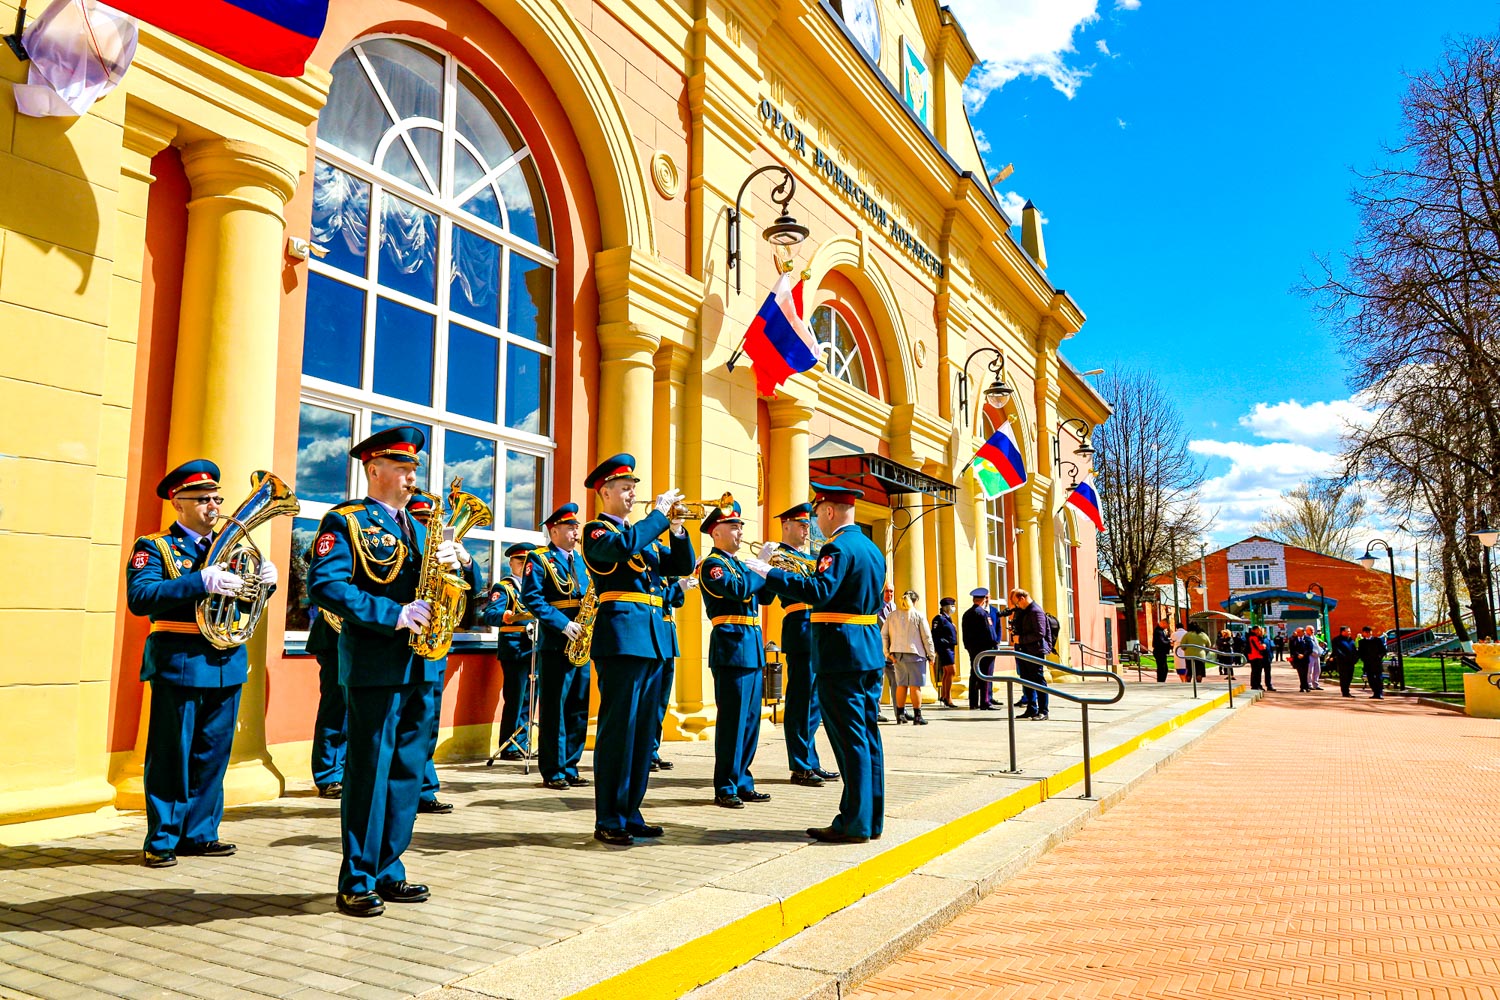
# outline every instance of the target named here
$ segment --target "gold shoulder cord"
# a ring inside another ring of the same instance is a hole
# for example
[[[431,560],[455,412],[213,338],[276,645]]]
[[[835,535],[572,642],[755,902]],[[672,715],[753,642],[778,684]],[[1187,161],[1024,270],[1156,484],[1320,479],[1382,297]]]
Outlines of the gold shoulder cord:
[[[177,564],[175,554],[163,535],[153,536],[152,540],[162,556],[168,580],[180,578],[180,570]]]
[[[548,558],[548,549],[540,546],[536,551],[544,568],[548,573],[559,593],[565,597],[578,596],[577,581],[573,578],[571,570],[566,581],[559,575],[551,559]],[[569,552],[570,562],[571,566],[571,556]]]
[[[584,562],[590,573],[596,576],[601,575],[606,575],[614,571],[618,566],[618,562],[611,562],[606,565],[610,568],[604,569],[598,568],[587,555],[586,550],[583,553]],[[612,533],[618,533],[618,530],[610,522],[606,521],[601,518],[597,523],[601,524]],[[591,524],[596,522],[588,522]]]
[[[360,566],[373,583],[383,586],[390,584],[398,574],[407,552],[404,541],[397,539],[395,552],[385,560],[377,559],[368,552],[363,541],[363,533],[353,513],[343,513],[347,523],[350,542]],[[384,568],[389,567],[389,572],[383,578],[374,571],[373,566]]]

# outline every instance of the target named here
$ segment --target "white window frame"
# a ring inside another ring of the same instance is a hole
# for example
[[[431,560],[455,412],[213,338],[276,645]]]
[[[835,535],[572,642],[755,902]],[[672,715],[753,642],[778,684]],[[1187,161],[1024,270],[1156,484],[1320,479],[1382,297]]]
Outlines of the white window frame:
[[[827,309],[832,316],[830,341],[818,341],[821,351],[826,352],[825,366],[829,373],[851,387],[861,392],[869,393],[869,378],[865,366],[859,339],[855,332],[855,327],[844,313],[831,302],[824,302],[816,307],[809,319],[809,328],[813,327],[813,320],[821,310]],[[851,352],[842,352],[838,346],[838,322],[844,325],[854,346]],[[851,369],[857,370],[864,385],[857,384],[848,376]]]
[[[1269,562],[1259,562],[1242,564],[1242,577],[1245,588],[1258,587],[1269,587],[1272,567]],[[1264,580],[1251,581],[1252,572],[1258,575],[1263,574]]]

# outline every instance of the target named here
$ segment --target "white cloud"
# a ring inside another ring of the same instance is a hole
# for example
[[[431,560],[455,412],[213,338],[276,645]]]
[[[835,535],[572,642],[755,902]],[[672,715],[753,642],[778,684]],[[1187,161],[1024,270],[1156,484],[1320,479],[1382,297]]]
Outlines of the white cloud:
[[[1007,191],[1000,199],[1001,205],[1009,219],[1016,225],[1020,225],[1022,218],[1022,213],[1027,202],[1026,198],[1014,191]],[[1050,220],[1042,213],[1040,221],[1044,225],[1048,224]]]
[[[978,150],[982,155],[991,152],[991,145],[987,137],[982,129],[974,129],[974,136]]]
[[[1107,41],[1104,39],[1098,39],[1096,42],[1096,48],[1098,52],[1107,56],[1113,55],[1110,50]]]
[[[1293,442],[1324,450],[1334,450],[1340,446],[1341,440],[1350,429],[1369,426],[1375,419],[1375,412],[1354,399],[1304,404],[1291,400],[1273,404],[1257,403],[1249,413],[1239,418],[1239,425],[1248,429],[1258,438]]]
[[[1128,123],[1122,118],[1117,118],[1117,123],[1120,129],[1124,129],[1128,127]]]
[[[1070,100],[1089,73],[1089,68],[1070,64],[1067,57],[1078,54],[1073,42],[1076,31],[1098,20],[1098,0],[1011,0],[999,5],[990,0],[949,0],[980,60],[965,85],[965,99],[971,113],[978,110],[992,92],[1021,76],[1046,79]]]
[[[1116,10],[1134,11],[1140,9],[1142,0],[1116,0],[1115,5]]]

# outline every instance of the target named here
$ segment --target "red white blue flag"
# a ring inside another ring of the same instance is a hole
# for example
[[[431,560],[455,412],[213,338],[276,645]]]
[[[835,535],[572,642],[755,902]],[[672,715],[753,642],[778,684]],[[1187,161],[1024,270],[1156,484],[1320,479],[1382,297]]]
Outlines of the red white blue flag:
[[[110,0],[110,6],[233,60],[250,69],[285,77],[300,77],[324,27],[328,11],[328,0],[192,0]]]
[[[993,500],[1017,489],[1026,482],[1027,476],[1023,458],[1008,420],[979,448],[971,463],[984,500]]]
[[[1094,489],[1090,479],[1086,478],[1072,488],[1065,503],[1071,505],[1086,515],[1100,533],[1105,531],[1103,523],[1097,494]]]
[[[810,370],[818,363],[818,344],[801,317],[801,283],[788,272],[781,275],[751,324],[745,338],[743,350],[751,359],[759,396],[772,396],[777,387],[793,374]],[[733,370],[736,358],[731,358],[728,367]]]

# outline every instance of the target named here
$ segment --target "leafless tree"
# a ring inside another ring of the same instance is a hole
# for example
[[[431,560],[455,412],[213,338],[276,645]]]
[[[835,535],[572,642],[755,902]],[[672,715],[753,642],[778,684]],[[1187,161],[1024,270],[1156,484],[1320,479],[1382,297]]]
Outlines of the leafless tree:
[[[1366,502],[1349,480],[1320,478],[1298,486],[1282,495],[1287,507],[1264,516],[1259,529],[1260,533],[1288,544],[1342,559],[1348,558],[1354,543],[1354,533],[1368,510]]]
[[[1100,556],[1104,571],[1117,586],[1126,609],[1123,639],[1137,639],[1137,615],[1155,576],[1170,567],[1174,543],[1181,554],[1205,527],[1199,504],[1199,492],[1205,474],[1202,466],[1192,457],[1180,412],[1160,383],[1147,371],[1112,366],[1098,388],[1115,409],[1110,419],[1093,434],[1095,476],[1106,533],[1101,537]]]

